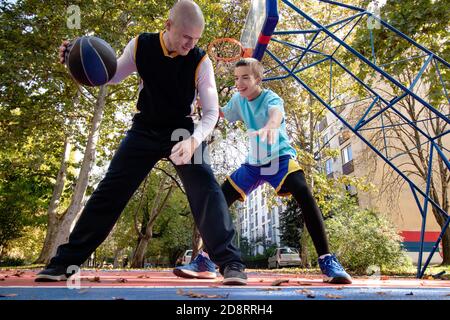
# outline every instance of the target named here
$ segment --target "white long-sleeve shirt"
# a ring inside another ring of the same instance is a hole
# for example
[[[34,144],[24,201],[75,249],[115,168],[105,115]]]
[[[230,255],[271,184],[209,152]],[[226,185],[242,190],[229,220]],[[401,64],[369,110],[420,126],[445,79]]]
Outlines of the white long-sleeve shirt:
[[[196,85],[198,94],[202,108],[202,118],[197,125],[192,136],[200,144],[212,132],[219,117],[219,106],[218,97],[212,62],[207,55],[199,64],[196,76]],[[137,36],[129,42],[117,62],[117,69],[115,75],[107,84],[117,84],[134,72],[137,72],[136,60],[135,59]],[[192,112],[193,114],[195,98],[191,107]],[[139,89],[141,90],[143,86],[141,82]]]

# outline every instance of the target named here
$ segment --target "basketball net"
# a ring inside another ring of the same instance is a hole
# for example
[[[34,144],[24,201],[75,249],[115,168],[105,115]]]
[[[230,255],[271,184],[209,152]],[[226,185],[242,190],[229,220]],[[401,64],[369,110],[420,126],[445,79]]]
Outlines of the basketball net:
[[[208,53],[213,60],[215,61],[216,65],[216,75],[223,75],[231,72],[235,62],[236,62],[243,57],[251,57],[253,49],[249,48],[244,48],[241,43],[237,40],[233,38],[218,38],[211,42],[208,46]]]

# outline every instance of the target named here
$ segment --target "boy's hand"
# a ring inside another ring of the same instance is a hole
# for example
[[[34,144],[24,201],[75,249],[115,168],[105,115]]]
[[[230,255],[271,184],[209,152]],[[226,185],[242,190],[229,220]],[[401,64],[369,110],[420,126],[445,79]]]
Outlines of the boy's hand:
[[[188,164],[194,153],[199,144],[198,143],[194,138],[190,137],[189,139],[181,141],[174,145],[173,149],[172,147],[170,158],[175,165],[181,165]]]
[[[61,64],[64,64],[65,62],[65,56],[66,50],[67,50],[70,43],[68,40],[64,40],[59,48],[59,59]]]
[[[271,145],[275,142],[278,136],[278,130],[280,129],[276,128],[277,129],[266,127],[264,127],[256,131],[250,132],[248,136],[253,137],[259,136],[262,142],[264,142],[267,138],[267,142],[270,146]]]
[[[283,118],[283,114],[277,109],[273,108],[269,110],[269,119],[264,127],[256,131],[249,133],[250,137],[259,136],[263,143],[267,138],[267,143],[270,145],[276,142],[276,139],[278,139],[279,129]]]

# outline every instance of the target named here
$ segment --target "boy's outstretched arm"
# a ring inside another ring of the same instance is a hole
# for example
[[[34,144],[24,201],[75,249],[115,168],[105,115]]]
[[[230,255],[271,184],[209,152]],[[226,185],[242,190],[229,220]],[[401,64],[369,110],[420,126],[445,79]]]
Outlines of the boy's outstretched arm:
[[[250,136],[255,136],[259,135],[261,139],[261,141],[265,141],[267,138],[267,143],[272,145],[277,137],[278,130],[281,124],[283,119],[283,115],[281,111],[275,108],[271,108],[269,111],[269,119],[265,126],[262,128],[254,132],[250,133]]]

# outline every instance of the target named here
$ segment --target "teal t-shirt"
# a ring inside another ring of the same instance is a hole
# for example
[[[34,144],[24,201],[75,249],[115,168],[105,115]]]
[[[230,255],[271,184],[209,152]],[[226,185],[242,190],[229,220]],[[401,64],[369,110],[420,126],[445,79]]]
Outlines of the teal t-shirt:
[[[255,131],[264,127],[267,123],[269,119],[269,110],[276,107],[283,115],[283,119],[280,127],[277,131],[277,137],[274,143],[270,145],[266,141],[261,141],[260,137],[249,137],[249,153],[247,157],[246,162],[252,165],[261,165],[269,163],[272,160],[284,155],[289,155],[294,158],[296,157],[296,150],[290,145],[288,136],[286,130],[285,113],[282,99],[277,94],[272,91],[264,88],[258,97],[251,101],[241,96],[238,92],[234,94],[226,106],[222,108],[225,117],[229,122],[243,121],[249,132]]]

